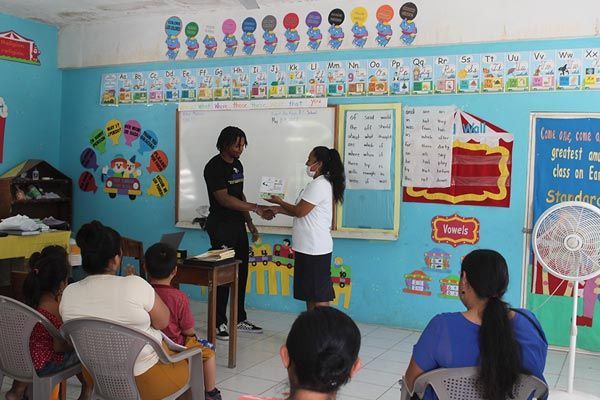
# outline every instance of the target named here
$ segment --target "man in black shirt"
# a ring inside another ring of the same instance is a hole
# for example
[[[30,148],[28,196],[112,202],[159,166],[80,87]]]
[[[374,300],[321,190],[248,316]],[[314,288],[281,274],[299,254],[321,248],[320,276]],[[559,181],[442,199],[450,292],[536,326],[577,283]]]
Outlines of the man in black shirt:
[[[265,207],[252,203],[248,203],[243,192],[244,172],[239,158],[247,144],[245,133],[240,128],[229,126],[222,130],[217,142],[217,148],[220,153],[211,159],[205,166],[204,175],[209,195],[210,211],[207,221],[206,228],[211,241],[211,247],[215,249],[225,246],[235,249],[235,258],[242,261],[239,268],[238,305],[238,330],[243,332],[262,333],[262,329],[248,320],[245,309],[245,297],[248,271],[249,245],[246,228],[251,232],[253,241],[256,242],[260,236],[251,219],[250,212],[254,212],[266,219],[274,218],[272,212]],[[219,286],[217,290],[217,338],[221,340],[229,340],[226,311],[229,294],[229,287]]]

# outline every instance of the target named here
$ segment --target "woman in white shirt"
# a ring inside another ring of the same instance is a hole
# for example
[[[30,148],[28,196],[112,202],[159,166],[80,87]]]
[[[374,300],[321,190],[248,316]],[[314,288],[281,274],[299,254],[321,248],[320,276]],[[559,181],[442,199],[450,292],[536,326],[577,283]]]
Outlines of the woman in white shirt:
[[[89,274],[85,279],[67,286],[62,295],[59,311],[64,322],[77,318],[95,317],[117,322],[142,331],[152,336],[160,343],[162,339],[160,330],[166,328],[169,322],[170,312],[151,286],[140,277],[134,275],[123,277],[115,275],[121,263],[121,238],[117,231],[103,225],[97,220],[82,226],[76,237],[77,244],[81,249],[83,269]],[[145,346],[139,354],[134,367],[135,380],[142,399],[164,398],[180,389],[189,379],[187,360],[171,365],[161,364],[156,353],[150,346]]]
[[[266,200],[280,206],[272,208],[275,213],[282,213],[294,217],[292,239],[292,247],[295,252],[294,290],[295,298],[306,302],[308,311],[318,306],[328,306],[330,301],[335,297],[331,281],[330,271],[333,242],[331,235],[331,227],[333,216],[333,207],[334,203],[342,202],[345,188],[345,177],[343,164],[337,150],[319,146],[312,150],[306,162],[306,172],[314,180],[309,183],[301,194],[296,204],[289,204],[276,195]]]

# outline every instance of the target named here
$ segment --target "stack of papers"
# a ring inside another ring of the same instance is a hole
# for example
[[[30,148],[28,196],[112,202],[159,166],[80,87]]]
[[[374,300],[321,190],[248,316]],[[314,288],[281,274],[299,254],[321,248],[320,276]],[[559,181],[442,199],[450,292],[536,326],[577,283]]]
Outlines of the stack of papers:
[[[210,250],[202,254],[192,257],[194,259],[202,261],[219,261],[229,259],[235,257],[235,251],[230,248],[223,248],[225,249]]]

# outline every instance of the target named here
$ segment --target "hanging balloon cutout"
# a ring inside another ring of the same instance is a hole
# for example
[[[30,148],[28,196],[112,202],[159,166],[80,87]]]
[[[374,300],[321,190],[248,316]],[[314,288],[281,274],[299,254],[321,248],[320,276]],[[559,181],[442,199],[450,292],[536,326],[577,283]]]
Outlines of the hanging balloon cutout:
[[[263,49],[267,54],[273,54],[277,46],[278,40],[277,36],[274,32],[277,25],[277,19],[272,15],[266,15],[263,19],[261,24],[264,32],[263,35],[264,44]]]
[[[243,47],[242,51],[247,55],[252,55],[255,49],[256,43],[256,39],[254,33],[257,27],[257,23],[255,19],[251,17],[247,17],[242,23],[242,29],[243,33],[241,39],[243,43]]]
[[[306,24],[308,27],[307,34],[309,39],[308,46],[313,50],[318,50],[320,46],[322,39],[322,35],[320,27],[322,21],[322,17],[320,13],[316,11],[312,11],[307,15],[306,20]]]
[[[157,134],[150,130],[145,130],[140,138],[140,142],[138,152],[143,155],[145,152],[153,150],[157,147],[158,143],[158,139]]]
[[[401,6],[399,14],[402,19],[400,26],[402,31],[401,40],[405,45],[411,45],[415,39],[417,34],[417,28],[414,22],[418,12],[417,6],[411,2],[407,2]]]
[[[225,35],[223,41],[225,44],[225,54],[229,56],[234,56],[236,52],[238,44],[237,37],[236,39],[235,32],[237,27],[235,21],[232,19],[226,19],[222,25],[222,31]]]
[[[328,21],[330,25],[328,32],[330,36],[328,44],[332,49],[336,50],[340,48],[345,37],[342,25],[345,19],[345,15],[342,9],[336,8],[330,12],[328,17]]]
[[[99,166],[98,167],[97,161],[97,157],[95,151],[91,148],[87,148],[82,151],[82,152],[80,156],[80,162],[83,167],[87,169],[93,169],[95,172]]]
[[[168,51],[167,49],[166,55],[170,60],[174,60],[177,56],[180,48],[180,43],[178,37],[182,29],[182,20],[176,16],[171,16],[165,23],[165,31],[167,35],[167,39],[165,41]]]
[[[105,131],[108,138],[114,146],[118,146],[120,138],[122,134],[122,127],[121,122],[117,119],[112,119],[107,122],[105,126]]]
[[[168,164],[168,158],[166,154],[161,150],[156,150],[151,154],[150,158],[150,162],[147,168],[146,168],[148,172],[152,173],[153,172],[162,172],[167,168]]]
[[[198,34],[199,30],[198,24],[194,22],[191,22],[186,25],[185,30],[185,34],[187,38],[185,42],[187,49],[186,56],[191,60],[195,59],[199,50],[199,44],[196,38]]]
[[[394,9],[389,5],[382,5],[377,9],[376,14],[376,18],[378,21],[376,28],[378,32],[376,39],[377,44],[382,47],[386,47],[393,35],[393,31],[390,22],[394,16]]]
[[[139,138],[141,131],[141,124],[136,120],[129,120],[125,123],[124,130],[125,144],[131,147],[133,142]]]
[[[156,175],[152,180],[150,186],[147,191],[149,195],[157,197],[163,197],[168,193],[169,189],[169,185],[167,179],[162,175]]]
[[[91,134],[89,138],[89,141],[93,149],[97,150],[100,154],[104,154],[104,153],[106,149],[106,137],[105,133],[103,129],[95,129]]]
[[[368,40],[368,31],[365,25],[366,21],[368,17],[368,11],[363,7],[357,7],[352,10],[351,15],[351,19],[353,23],[352,32],[354,36],[353,45],[358,48],[363,48]]]
[[[84,171],[80,176],[78,181],[78,185],[81,190],[85,192],[91,192],[96,193],[98,187],[97,187],[94,176],[89,172],[88,171]]]
[[[299,44],[300,38],[297,28],[299,24],[299,16],[295,13],[288,13],[283,20],[283,25],[286,29],[285,33],[286,43],[285,48],[290,52],[295,52],[297,49]]]

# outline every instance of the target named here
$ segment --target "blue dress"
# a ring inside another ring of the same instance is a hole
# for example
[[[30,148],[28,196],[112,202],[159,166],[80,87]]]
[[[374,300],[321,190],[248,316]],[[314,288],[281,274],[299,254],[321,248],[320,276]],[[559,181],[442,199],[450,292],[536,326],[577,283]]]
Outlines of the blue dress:
[[[413,358],[417,365],[425,372],[440,368],[451,368],[472,367],[478,365],[480,352],[478,342],[480,326],[466,319],[461,312],[437,314],[429,323],[421,335],[419,340],[413,349]],[[548,345],[538,320],[529,310],[521,309],[520,311],[528,315],[532,319],[530,320],[516,311],[512,322],[515,336],[520,345],[523,368],[544,381],[543,372],[545,365]],[[430,400],[438,399],[432,389],[428,388],[423,399]]]

